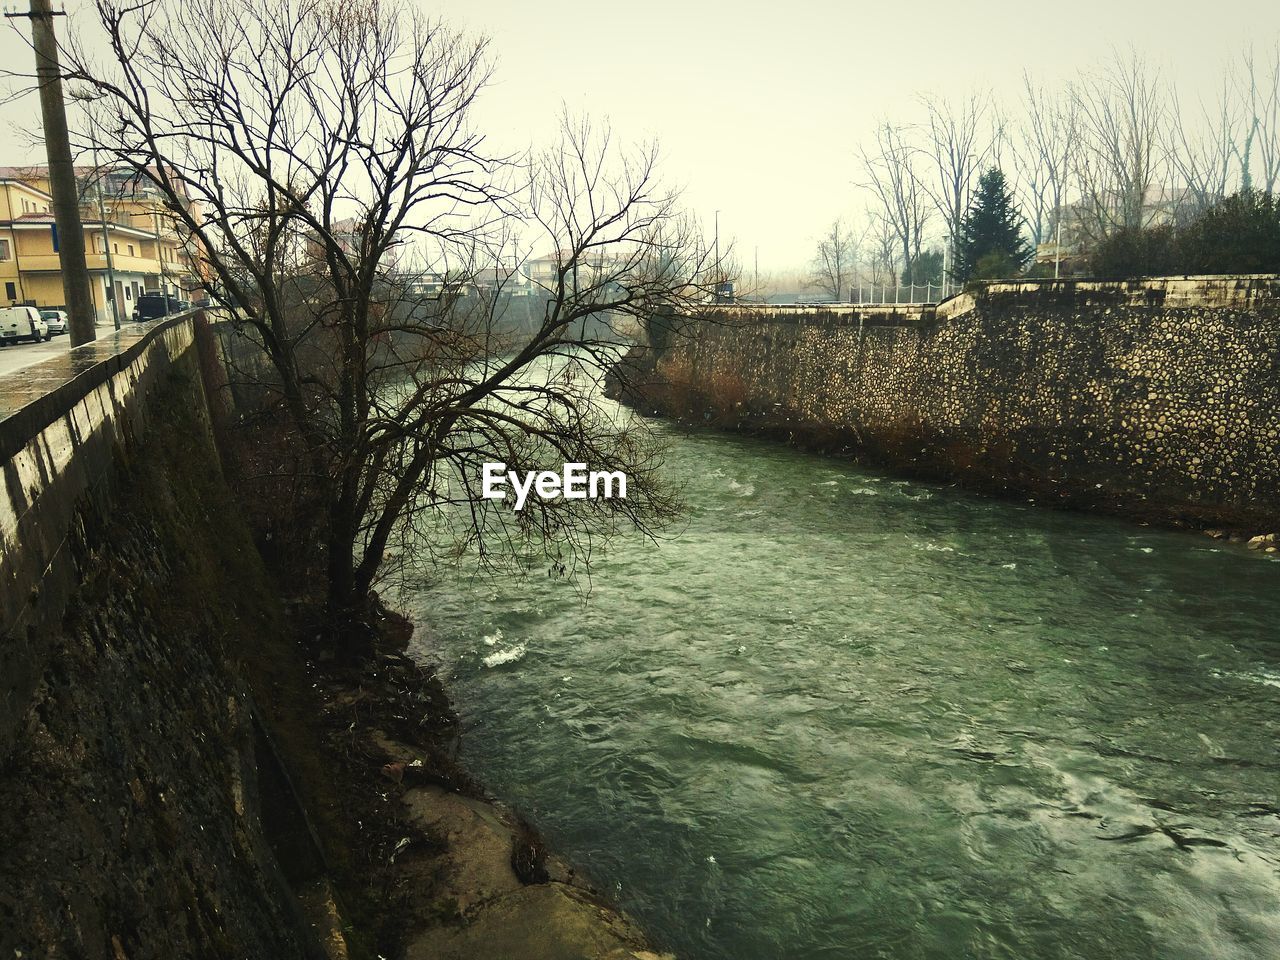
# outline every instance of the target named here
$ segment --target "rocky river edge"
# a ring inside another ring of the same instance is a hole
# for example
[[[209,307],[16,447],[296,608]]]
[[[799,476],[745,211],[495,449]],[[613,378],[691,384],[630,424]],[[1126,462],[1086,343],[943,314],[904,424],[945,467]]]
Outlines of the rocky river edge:
[[[323,580],[307,491],[281,497],[277,478],[289,444],[271,419],[248,418],[222,427],[219,448],[268,590],[275,625],[244,660],[245,671],[280,767],[288,773],[291,816],[266,818],[267,832],[329,960],[426,960],[672,960],[654,947],[644,931],[598,893],[578,869],[548,850],[534,827],[495,797],[465,768],[457,714],[437,673],[405,655],[415,625],[379,601],[370,661],[355,665],[334,658],[317,585]]]
[[[484,790],[459,761],[458,721],[439,677],[402,654],[412,626],[399,615],[383,609],[379,650],[373,663],[356,669],[322,661],[306,663],[319,719],[319,755],[302,762],[314,792],[306,806],[313,811],[342,810],[341,825],[318,826],[319,844],[346,896],[314,895],[308,911],[331,959],[385,951],[410,960],[671,960],[671,955],[658,952],[635,922],[607,902],[572,865],[548,850],[534,827]],[[323,769],[335,774],[324,786]],[[287,728],[293,720],[283,715],[278,720]]]

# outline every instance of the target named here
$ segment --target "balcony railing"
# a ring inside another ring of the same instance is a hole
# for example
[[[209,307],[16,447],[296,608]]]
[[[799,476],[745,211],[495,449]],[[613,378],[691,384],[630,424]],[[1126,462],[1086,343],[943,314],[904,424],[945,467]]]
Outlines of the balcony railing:
[[[113,253],[113,266],[116,271],[161,274],[161,262],[154,258]],[[59,272],[62,268],[60,255],[56,254],[24,255],[18,256],[17,265],[20,271],[36,271]],[[86,252],[86,266],[91,270],[106,270],[106,254]],[[175,275],[186,270],[177,264],[165,262],[164,271]]]

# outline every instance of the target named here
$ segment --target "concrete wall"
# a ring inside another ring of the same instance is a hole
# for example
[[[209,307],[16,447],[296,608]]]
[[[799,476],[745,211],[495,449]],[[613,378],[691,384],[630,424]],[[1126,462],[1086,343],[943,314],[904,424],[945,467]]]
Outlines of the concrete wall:
[[[316,865],[279,857],[263,821],[300,821],[277,770],[238,662],[283,628],[276,598],[222,474],[212,435],[193,320],[189,317],[136,328],[0,381],[0,810],[0,956],[300,958],[317,954],[295,894],[315,873]]]
[[[145,433],[149,410],[145,399],[157,379],[194,346],[193,329],[190,319],[128,332],[118,342],[98,344],[63,363],[28,368],[0,381],[0,403],[5,412],[0,424],[0,638],[0,753],[2,757],[47,660],[47,625],[57,623],[76,584],[67,554],[79,510],[87,503],[105,512],[110,494],[108,481],[127,438]]]
[[[1058,281],[994,284],[933,308],[739,308],[716,311],[686,327],[661,356],[641,401],[669,413],[848,450],[872,460],[1001,492],[1027,492],[1055,501],[1182,523],[1274,530],[1280,523],[1280,279],[1188,277],[1119,283]]]

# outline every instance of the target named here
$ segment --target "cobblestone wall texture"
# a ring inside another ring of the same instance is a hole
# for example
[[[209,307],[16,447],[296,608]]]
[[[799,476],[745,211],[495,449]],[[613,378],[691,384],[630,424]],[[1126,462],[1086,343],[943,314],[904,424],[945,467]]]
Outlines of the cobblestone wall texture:
[[[1028,492],[1072,502],[1200,525],[1217,523],[1274,530],[1280,517],[1280,279],[1275,277],[1189,278],[1117,282],[1000,283],[925,309],[725,309],[686,327],[657,360],[657,377],[647,388],[648,402],[670,414],[850,449],[870,459],[991,489]]]

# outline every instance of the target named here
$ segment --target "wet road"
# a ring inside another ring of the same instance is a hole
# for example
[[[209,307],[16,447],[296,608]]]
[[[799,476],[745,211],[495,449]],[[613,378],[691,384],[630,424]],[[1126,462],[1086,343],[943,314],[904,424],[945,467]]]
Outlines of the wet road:
[[[70,348],[70,336],[65,334],[55,336],[48,342],[10,344],[0,348],[0,377],[10,374],[47,359],[67,353]]]

